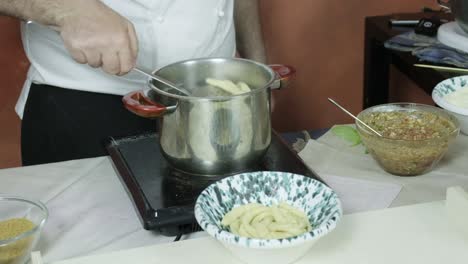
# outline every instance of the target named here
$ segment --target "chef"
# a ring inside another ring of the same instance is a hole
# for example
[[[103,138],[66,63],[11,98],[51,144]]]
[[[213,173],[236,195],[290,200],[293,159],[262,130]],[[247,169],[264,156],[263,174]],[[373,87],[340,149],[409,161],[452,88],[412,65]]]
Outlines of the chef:
[[[156,121],[140,118],[124,109],[121,100],[122,95],[145,86],[146,78],[132,70],[135,66],[151,71],[181,60],[203,57],[232,57],[238,51],[241,56],[265,63],[265,56],[259,21],[257,0],[107,0],[17,0],[0,2],[0,13],[23,19],[22,30],[23,45],[31,65],[21,94],[15,109],[22,120],[21,148],[23,165],[29,165],[106,155],[102,141],[110,136],[130,135],[156,130]]]

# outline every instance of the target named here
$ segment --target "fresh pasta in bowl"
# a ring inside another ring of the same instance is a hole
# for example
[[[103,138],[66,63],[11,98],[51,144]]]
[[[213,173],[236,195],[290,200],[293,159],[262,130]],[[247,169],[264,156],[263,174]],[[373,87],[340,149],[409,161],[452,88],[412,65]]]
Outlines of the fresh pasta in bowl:
[[[253,203],[240,206],[233,209],[224,216],[221,222],[223,226],[228,227],[232,233],[240,236],[264,239],[278,239],[292,237],[311,231],[312,227],[306,214],[301,210],[289,205],[282,201],[280,204],[271,206],[265,206],[257,203]]]
[[[239,174],[225,178],[212,184],[201,193],[195,204],[195,217],[202,228],[210,235],[219,241],[235,256],[247,263],[279,263],[284,264],[291,263],[305,255],[316,241],[334,229],[341,218],[342,214],[341,204],[335,192],[323,183],[311,178],[296,174],[281,172],[260,171]]]

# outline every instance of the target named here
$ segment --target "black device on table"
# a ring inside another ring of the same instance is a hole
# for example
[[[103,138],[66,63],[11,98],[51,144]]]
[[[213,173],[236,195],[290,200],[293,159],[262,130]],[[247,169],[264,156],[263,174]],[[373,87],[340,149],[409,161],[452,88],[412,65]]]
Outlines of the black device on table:
[[[391,19],[389,20],[389,24],[393,27],[414,27],[414,33],[419,34],[433,37],[437,35],[437,31],[440,26],[445,20],[442,20],[436,17],[431,17],[433,18],[423,18],[416,20],[409,20]]]
[[[436,18],[423,18],[418,21],[418,23],[415,28],[415,33],[432,37],[437,35],[437,32],[439,27],[442,23],[440,19]]]
[[[120,178],[134,205],[144,228],[148,230],[155,230],[166,236],[177,236],[201,230],[194,217],[194,205],[197,197],[209,184],[228,176],[211,177],[190,175],[179,171],[171,167],[164,158],[160,150],[158,135],[153,133],[118,138],[110,137],[106,143],[106,147]],[[251,168],[247,171],[258,171],[262,170],[291,172],[307,176],[323,182],[318,175],[308,168],[298,156],[277,133],[273,132],[270,146],[265,155],[255,167]]]

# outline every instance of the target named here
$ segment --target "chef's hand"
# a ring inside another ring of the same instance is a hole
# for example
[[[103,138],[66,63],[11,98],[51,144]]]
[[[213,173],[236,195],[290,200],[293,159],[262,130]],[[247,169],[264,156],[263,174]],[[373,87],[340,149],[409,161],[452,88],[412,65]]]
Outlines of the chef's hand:
[[[67,49],[73,58],[78,62],[84,64],[88,64],[93,67],[101,67],[106,72],[110,74],[121,75],[128,73],[135,65],[138,51],[138,44],[136,34],[133,25],[126,19],[114,11],[99,0],[84,0],[76,1],[68,1],[67,12],[64,12],[58,21],[58,28]]]

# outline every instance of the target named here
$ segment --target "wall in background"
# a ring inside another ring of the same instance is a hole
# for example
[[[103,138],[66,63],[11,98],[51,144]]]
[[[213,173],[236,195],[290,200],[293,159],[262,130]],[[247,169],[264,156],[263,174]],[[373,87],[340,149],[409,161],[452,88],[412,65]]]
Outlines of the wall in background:
[[[20,166],[20,121],[14,110],[15,105],[24,81],[29,64],[27,59],[24,54],[20,36],[19,22],[18,20],[0,16],[0,110],[0,168]]]
[[[364,17],[369,16],[408,12],[418,12],[424,6],[436,8],[436,0],[382,0],[378,1],[370,0],[296,0],[292,1],[276,0],[261,0],[262,20],[263,29],[270,63],[281,63],[293,65],[297,68],[297,76],[293,86],[277,92],[278,98],[275,111],[273,115],[273,126],[280,131],[294,131],[304,129],[326,128],[338,123],[351,123],[351,120],[327,101],[326,97],[332,97],[355,113],[359,112],[362,106],[364,39]],[[399,82],[393,82],[391,87],[399,87],[411,95],[404,100],[421,101],[427,100],[424,94],[418,93],[418,89],[403,77],[397,77]]]

